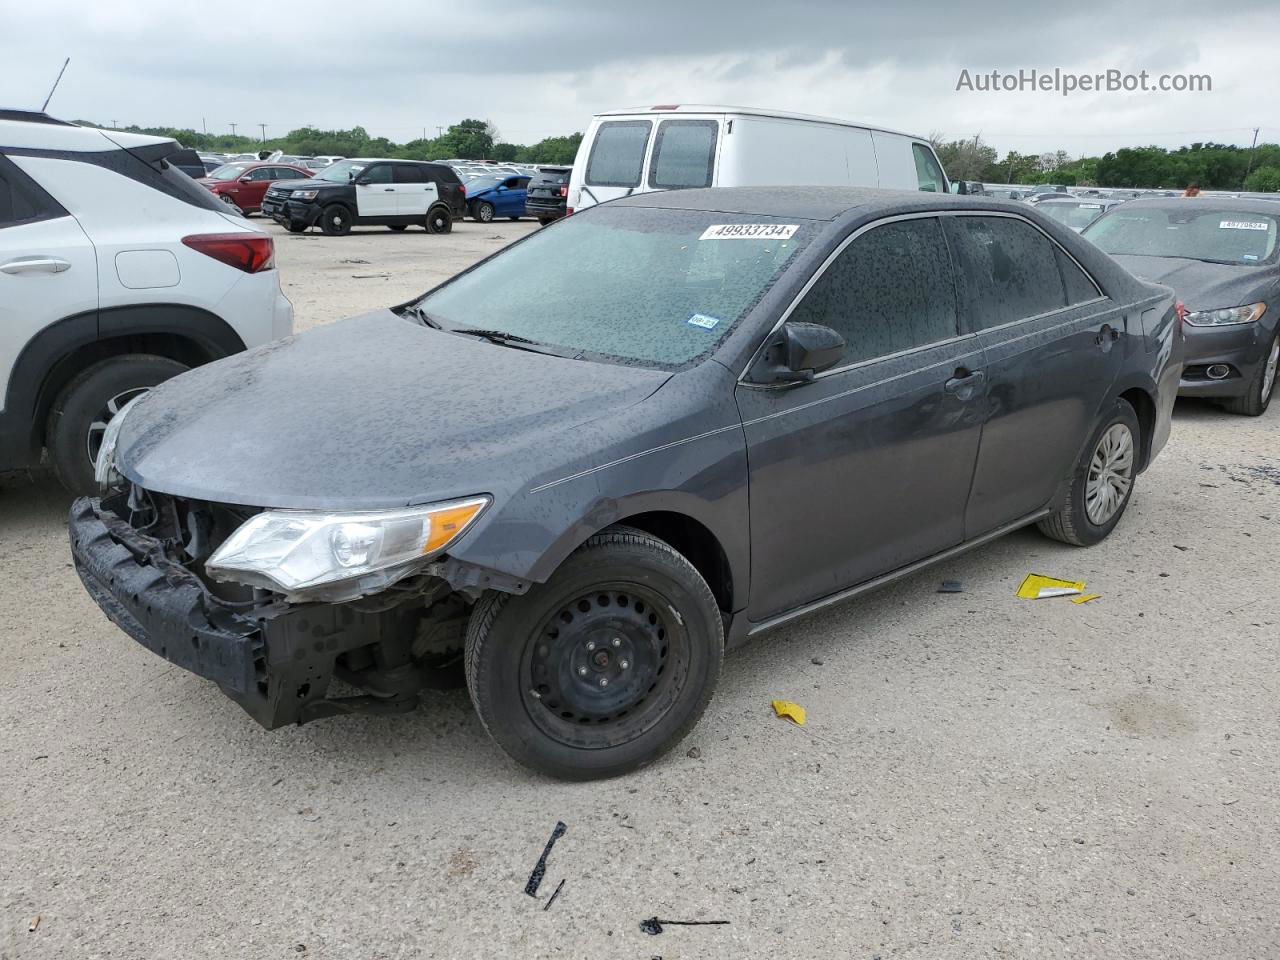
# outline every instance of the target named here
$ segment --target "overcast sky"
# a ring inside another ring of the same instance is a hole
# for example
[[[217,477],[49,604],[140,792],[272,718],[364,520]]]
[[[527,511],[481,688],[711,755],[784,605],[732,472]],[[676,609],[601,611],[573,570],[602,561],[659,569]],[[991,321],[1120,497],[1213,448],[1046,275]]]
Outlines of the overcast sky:
[[[1031,4],[988,0],[909,5],[880,2],[868,11],[853,3],[807,0],[719,3],[664,0],[627,4],[580,0],[467,3],[306,0],[284,4],[63,0],[56,4],[7,2],[0,31],[0,106],[39,107],[65,56],[73,60],[49,110],[62,117],[228,131],[233,120],[241,133],[278,135],[300,126],[365,129],[401,143],[468,116],[491,120],[506,140],[525,143],[583,128],[593,112],[625,106],[676,102],[730,103],[836,116],[951,139],[979,134],[1002,152],[1066,149],[1074,155],[1150,143],[1174,146],[1202,139],[1247,144],[1256,125],[1263,141],[1280,141],[1280,104],[1273,77],[1280,18],[1276,0],[1246,0],[1210,5],[1182,0],[1058,3],[1043,12]],[[982,93],[955,90],[960,73],[1056,68],[1085,74],[1108,70],[1210,74],[1212,93]]]

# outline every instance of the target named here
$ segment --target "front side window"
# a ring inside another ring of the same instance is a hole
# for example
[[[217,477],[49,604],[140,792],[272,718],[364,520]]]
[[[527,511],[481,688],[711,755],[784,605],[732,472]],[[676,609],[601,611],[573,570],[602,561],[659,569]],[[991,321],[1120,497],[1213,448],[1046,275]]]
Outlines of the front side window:
[[[932,151],[922,144],[913,142],[912,149],[920,191],[946,193],[947,189],[946,180],[935,156]]]
[[[432,292],[419,304],[424,312],[446,328],[500,330],[544,344],[615,362],[675,369],[708,356],[768,290],[816,231],[811,223],[751,215],[602,205],[533,235]],[[721,228],[743,226],[746,236]]]
[[[645,153],[652,125],[649,121],[611,121],[600,124],[588,160],[585,183],[594,186],[636,187],[640,185]]]
[[[375,184],[384,184],[392,182],[392,164],[374,164],[364,170],[359,178],[362,183]]]
[[[947,230],[956,259],[963,307],[972,329],[980,330],[1062,309],[1067,304],[1063,281],[1053,243],[1037,229],[1024,221],[1009,217],[958,216],[947,218]]]
[[[655,142],[649,177],[649,186],[660,189],[696,188],[712,186],[718,125],[715,120],[665,120],[659,126]]]
[[[1135,207],[1126,204],[1097,220],[1089,228],[1085,235],[1107,254],[1172,257],[1235,265],[1252,265],[1276,261],[1278,214],[1207,208],[1199,201],[1179,200],[1167,205]]]
[[[880,225],[854,240],[827,268],[791,314],[788,320],[822,324],[834,329],[846,339],[846,352],[842,364],[855,363],[950,339],[958,335],[955,289],[947,248],[938,219],[922,218]]]

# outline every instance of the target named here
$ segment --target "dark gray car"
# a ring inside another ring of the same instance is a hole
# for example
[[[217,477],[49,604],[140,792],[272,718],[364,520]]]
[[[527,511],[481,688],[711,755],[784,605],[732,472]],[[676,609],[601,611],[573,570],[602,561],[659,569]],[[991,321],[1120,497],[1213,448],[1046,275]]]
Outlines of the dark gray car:
[[[1280,362],[1280,252],[1277,241],[1280,207],[1275,201],[1198,197],[1130,201],[1090,224],[1084,235],[1136,275],[1171,286],[1185,309],[1187,355],[1180,390],[1186,395],[1216,398],[1234,412],[1258,417],[1270,406]]]
[[[115,417],[98,466],[108,493],[74,503],[69,528],[77,569],[90,593],[125,632],[169,660],[210,679],[267,728],[350,712],[413,710],[423,688],[450,682],[460,661],[483,726],[518,761],[562,778],[616,775],[655,758],[686,734],[710,700],[727,646],[1027,524],[1074,545],[1099,542],[1120,521],[1137,477],[1167,440],[1182,348],[1170,290],[1135,279],[1073,233],[1022,204],[930,194],[837,188],[756,188],[656,192],[600,205],[529,236],[409,304],[328,326],[178,376]],[[358,696],[328,697],[334,676],[363,691]]]

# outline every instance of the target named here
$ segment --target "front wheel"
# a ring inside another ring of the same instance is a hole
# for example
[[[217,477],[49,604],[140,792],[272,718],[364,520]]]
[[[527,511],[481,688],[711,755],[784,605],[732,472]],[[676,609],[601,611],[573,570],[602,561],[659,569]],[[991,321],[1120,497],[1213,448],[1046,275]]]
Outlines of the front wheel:
[[[489,592],[472,611],[466,640],[465,669],[470,694],[486,732],[515,760],[539,772],[572,781],[617,776],[649,763],[676,745],[697,722],[711,699],[720,672],[724,642],[722,617],[710,589],[697,570],[668,544],[632,527],[612,527],[592,537],[566,560],[550,579],[521,597]]]
[[[324,209],[320,220],[322,231],[329,236],[343,236],[349,234],[353,220],[351,212],[346,206],[334,203]]]
[[[1108,413],[1102,418],[1072,475],[1067,497],[1057,512],[1039,522],[1038,527],[1045,536],[1073,545],[1086,546],[1100,542],[1114,529],[1128,505],[1137,473],[1140,448],[1140,425],[1134,409],[1126,400],[1117,399]]]
[[[444,206],[439,206],[428,211],[425,224],[427,232],[434,234],[446,234],[451,232],[453,220],[449,211]]]
[[[485,202],[479,202],[473,208],[472,216],[478,221],[484,223],[488,223],[493,221],[495,216],[495,208],[491,203]]]
[[[55,399],[48,416],[45,443],[56,479],[70,492],[83,495],[96,494],[94,466],[107,424],[120,408],[142,393],[187,369],[184,365],[168,358],[145,354],[130,354],[105,359],[87,368],[68,382]]]
[[[1223,407],[1230,412],[1254,417],[1262,415],[1268,408],[1273,395],[1277,377],[1277,371],[1280,366],[1280,332],[1278,332],[1264,355],[1263,362],[1259,365],[1244,395],[1223,400]]]

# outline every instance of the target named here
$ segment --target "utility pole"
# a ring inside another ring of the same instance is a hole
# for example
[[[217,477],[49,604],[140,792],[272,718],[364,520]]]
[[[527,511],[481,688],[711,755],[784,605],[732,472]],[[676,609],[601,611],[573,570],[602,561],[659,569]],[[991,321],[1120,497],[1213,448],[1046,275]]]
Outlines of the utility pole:
[[[444,127],[439,125],[437,126],[438,136],[442,136],[443,134]]]
[[[202,117],[202,132],[207,136],[207,131],[206,118]]]
[[[110,122],[112,123],[112,128],[115,129],[118,127],[118,121],[114,119]]]
[[[265,133],[265,129],[268,124],[262,123],[257,125],[259,125],[261,129],[261,140],[265,145],[266,138]]]
[[[232,137],[236,136],[236,128],[238,124],[234,122],[230,122],[229,125],[231,129]]]
[[[1259,130],[1256,126],[1253,131],[1253,138],[1247,163],[1246,171],[1242,183],[1242,189],[1245,189],[1245,182],[1250,174],[1254,158]]]

